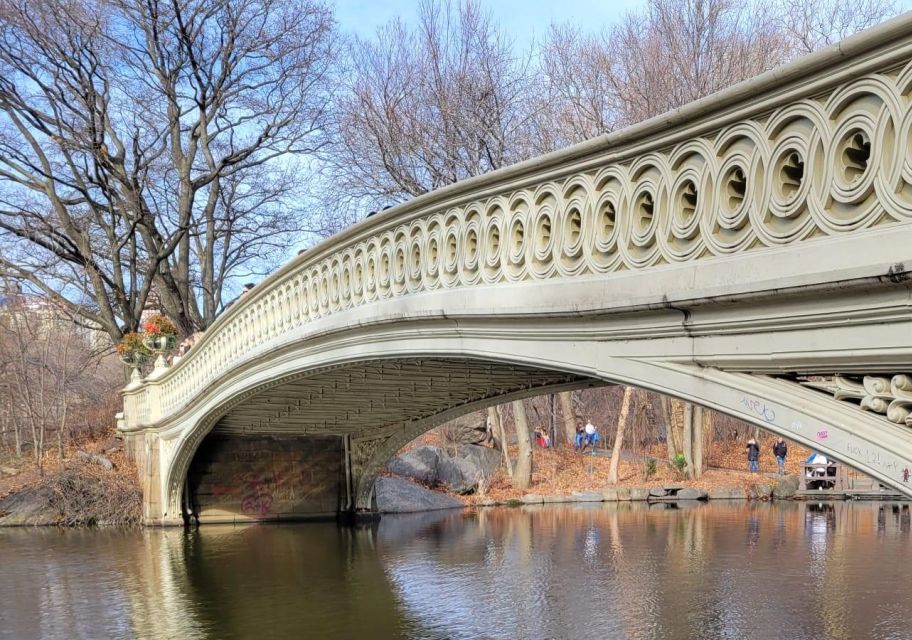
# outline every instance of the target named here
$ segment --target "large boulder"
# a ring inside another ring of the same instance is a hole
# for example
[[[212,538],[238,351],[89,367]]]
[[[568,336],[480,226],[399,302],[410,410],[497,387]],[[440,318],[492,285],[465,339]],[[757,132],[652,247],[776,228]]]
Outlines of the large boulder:
[[[796,475],[782,476],[773,489],[773,496],[777,498],[790,498],[794,497],[799,487],[799,477]]]
[[[773,493],[773,485],[764,483],[759,483],[750,487],[750,498],[758,500],[767,500],[771,498]]]
[[[378,511],[382,513],[406,513],[444,509],[461,508],[465,505],[459,500],[445,494],[427,489],[405,479],[393,477],[381,477],[376,480],[375,487],[376,502]]]
[[[31,526],[52,525],[57,524],[60,519],[60,512],[52,507],[52,492],[46,487],[28,487],[0,499],[0,526],[20,526],[27,525]]]
[[[461,445],[489,444],[493,442],[493,438],[487,423],[487,416],[485,411],[477,411],[447,422],[439,428],[445,438],[449,442]]]
[[[467,460],[470,463],[486,478],[492,477],[499,467],[502,460],[502,451],[488,447],[473,445],[463,445],[456,448],[456,457]]]
[[[468,459],[441,455],[438,462],[437,473],[438,483],[444,486],[451,492],[462,494],[472,493],[477,487],[482,478],[481,470]]]
[[[447,449],[439,449],[437,467],[437,482],[453,492],[463,494],[471,493],[477,489],[480,482],[491,478],[499,466],[501,454],[496,450],[490,448],[473,445],[463,445],[455,448],[453,456]]]
[[[439,480],[439,463],[441,456],[447,457],[445,453],[437,447],[429,446],[422,446],[394,457],[387,463],[387,467],[390,472],[401,477],[410,478],[419,482],[431,485],[437,484]]]
[[[452,456],[449,450],[432,446],[422,446],[392,458],[387,465],[388,470],[395,475],[411,479],[430,486],[441,485],[453,492],[463,494],[470,493],[476,490],[481,480],[491,478],[499,466],[502,454],[495,449],[474,445],[461,445],[454,448]]]

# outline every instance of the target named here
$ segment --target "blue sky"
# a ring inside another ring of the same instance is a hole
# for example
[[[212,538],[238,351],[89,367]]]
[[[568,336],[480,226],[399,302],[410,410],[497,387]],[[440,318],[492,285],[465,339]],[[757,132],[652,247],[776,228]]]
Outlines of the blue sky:
[[[480,0],[480,4],[492,12],[497,20],[520,48],[529,45],[533,38],[544,33],[552,22],[570,21],[589,30],[598,31],[602,26],[615,22],[629,9],[645,6],[647,0]],[[399,16],[409,22],[413,22],[417,14],[418,0],[335,0],[336,18],[344,30],[353,32],[360,36],[369,36],[373,34],[377,26],[384,24],[394,17]]]

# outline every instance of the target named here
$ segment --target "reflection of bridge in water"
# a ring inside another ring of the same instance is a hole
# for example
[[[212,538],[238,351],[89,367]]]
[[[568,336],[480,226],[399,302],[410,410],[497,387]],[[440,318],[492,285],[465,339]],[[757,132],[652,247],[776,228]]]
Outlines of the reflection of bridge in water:
[[[125,390],[122,432],[142,465],[147,522],[179,523],[188,507],[213,518],[284,517],[349,510],[370,511],[373,481],[387,459],[406,442],[444,420],[497,402],[555,390],[613,383],[639,385],[728,413],[841,460],[911,496],[912,447],[912,18],[904,16],[831,48],[646,123],[422,196],[348,229],[287,264],[224,314],[186,358]]]

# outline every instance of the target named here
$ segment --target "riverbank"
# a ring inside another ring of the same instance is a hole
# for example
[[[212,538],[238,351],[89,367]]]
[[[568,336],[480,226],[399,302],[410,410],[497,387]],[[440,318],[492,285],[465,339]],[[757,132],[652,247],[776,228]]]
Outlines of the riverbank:
[[[142,498],[135,467],[126,457],[116,440],[84,441],[63,460],[55,453],[46,455],[43,472],[39,474],[34,464],[25,460],[4,460],[0,467],[0,526],[132,526],[140,523],[142,514]]]
[[[663,460],[664,448],[657,446],[643,452],[623,451],[619,465],[619,483],[608,482],[610,458],[606,450],[583,454],[568,447],[535,449],[531,484],[522,490],[515,487],[502,462],[502,453],[489,448],[465,446],[475,451],[462,460],[455,460],[458,447],[445,444],[437,433],[430,433],[411,444],[405,453],[423,448],[436,450],[435,459],[451,455],[446,474],[441,463],[439,477],[421,478],[396,472],[397,466],[391,462],[385,487],[378,485],[378,506],[381,511],[398,512],[446,508],[545,503],[642,500],[749,499],[789,498],[794,495],[800,463],[807,451],[795,446],[786,467],[789,479],[784,483],[775,473],[775,461],[762,459],[760,474],[737,469],[709,468],[700,479],[688,479]],[[30,460],[0,460],[0,526],[58,525],[63,526],[105,525],[135,525],[141,521],[141,495],[136,472],[115,439],[79,443],[63,461],[53,454],[47,456],[44,475],[40,477]],[[724,443],[713,460],[718,463],[743,464],[742,442]],[[466,478],[477,478],[477,471],[461,473],[466,469],[485,469],[480,478],[467,485]],[[765,452],[771,450],[771,442],[763,442]],[[518,454],[513,446],[509,452],[512,459]],[[110,461],[110,465],[99,464],[99,460]],[[387,498],[397,503],[391,508]]]
[[[688,489],[681,495],[691,499],[750,499],[791,498],[794,494],[801,462],[810,452],[802,447],[794,446],[786,464],[786,480],[776,474],[777,468],[774,458],[761,460],[761,473],[752,473],[736,468],[708,468],[699,479],[690,479],[672,467],[664,458],[667,453],[663,446],[657,445],[639,452],[622,451],[618,467],[618,483],[609,483],[610,452],[603,449],[583,454],[567,446],[548,449],[534,448],[532,479],[528,487],[521,489],[515,487],[503,464],[480,481],[472,493],[448,490],[446,482],[425,481],[412,475],[410,479],[427,488],[459,500],[468,507],[479,506],[587,501],[646,500],[651,489],[656,494],[662,487]],[[746,466],[743,442],[731,440],[718,443],[712,460],[717,464]],[[438,434],[430,433],[414,442],[401,453],[415,452],[423,448],[445,452],[457,450],[443,441]],[[770,452],[775,438],[769,437],[760,441],[764,452]],[[515,460],[518,452],[514,445],[509,448],[509,456]],[[390,465],[390,475],[397,476],[397,466]],[[659,495],[653,495],[652,499],[663,499]]]

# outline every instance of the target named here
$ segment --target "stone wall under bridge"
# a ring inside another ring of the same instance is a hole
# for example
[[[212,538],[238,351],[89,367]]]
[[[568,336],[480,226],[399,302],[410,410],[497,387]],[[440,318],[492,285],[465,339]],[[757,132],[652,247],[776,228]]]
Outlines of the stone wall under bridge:
[[[335,518],[346,509],[350,496],[346,483],[345,444],[342,436],[326,435],[263,435],[245,436],[213,433],[204,439],[190,464],[182,502],[182,511],[186,523],[194,524],[313,520]],[[158,489],[159,452],[157,439],[139,436],[126,439],[127,453],[136,463],[145,495],[155,495]],[[146,510],[156,510],[159,505],[146,503]]]

